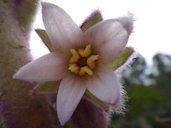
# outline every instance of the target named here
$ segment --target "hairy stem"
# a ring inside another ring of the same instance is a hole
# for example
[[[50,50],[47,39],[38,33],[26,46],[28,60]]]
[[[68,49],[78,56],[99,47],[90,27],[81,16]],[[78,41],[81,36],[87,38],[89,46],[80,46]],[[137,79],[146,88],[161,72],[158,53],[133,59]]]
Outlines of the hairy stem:
[[[28,44],[28,40],[31,22],[33,17],[33,15],[36,9],[37,0],[1,0],[0,3],[0,113],[2,117],[7,128],[57,128],[58,126],[56,116],[56,114],[47,102],[46,97],[38,95],[31,95],[30,91],[34,85],[29,83],[17,80],[12,79],[13,74],[23,65],[27,63],[32,60],[30,53],[30,50]]]

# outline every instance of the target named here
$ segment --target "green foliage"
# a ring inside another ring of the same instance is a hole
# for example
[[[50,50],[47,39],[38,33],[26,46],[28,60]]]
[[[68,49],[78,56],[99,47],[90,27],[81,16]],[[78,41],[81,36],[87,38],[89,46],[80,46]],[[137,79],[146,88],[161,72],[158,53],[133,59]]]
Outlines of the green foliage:
[[[144,111],[148,111],[147,109],[153,110],[156,105],[164,101],[165,98],[163,94],[154,86],[145,86],[141,85],[143,86],[136,86],[128,88],[127,93],[128,93],[128,97],[130,97],[129,104],[129,112],[133,118],[134,117],[135,117],[140,115],[144,113]]]
[[[171,95],[171,79],[170,81],[171,75],[171,56],[162,54],[156,54],[153,59],[154,63],[153,64],[152,69],[147,66],[145,60],[142,56],[139,56],[133,60],[128,69],[122,73],[122,79],[126,89],[129,99],[127,103],[125,116],[121,116],[114,114],[112,115],[111,122],[109,128],[170,128],[171,124],[171,101],[170,103]]]
[[[146,65],[147,67],[145,60],[142,56],[137,56],[137,57],[133,59],[131,63],[129,64],[129,68],[126,68],[122,73],[122,75],[123,83],[128,86],[133,86],[138,84],[142,84],[141,85],[145,83],[146,79],[147,78],[143,78],[147,76],[144,74],[146,69]]]

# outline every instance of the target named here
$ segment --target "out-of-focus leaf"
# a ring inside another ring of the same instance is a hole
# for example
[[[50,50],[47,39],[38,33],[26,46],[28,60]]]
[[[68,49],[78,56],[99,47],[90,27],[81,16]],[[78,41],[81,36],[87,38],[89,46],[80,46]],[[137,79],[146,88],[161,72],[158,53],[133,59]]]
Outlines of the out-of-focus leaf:
[[[49,81],[47,82],[41,83],[36,86],[35,87],[33,90],[34,92],[41,93],[48,93],[46,94],[51,93],[57,93],[60,82],[61,81]]]
[[[164,101],[165,99],[165,97],[163,93],[154,86],[135,86],[128,89],[128,95],[130,99],[129,102],[130,108],[130,112],[132,116],[140,115],[141,113],[145,111],[146,108],[150,108],[157,105],[158,104]]]
[[[41,39],[44,44],[46,45],[50,52],[51,50],[52,52],[52,46],[49,38],[45,30],[41,29],[35,29],[35,30]]]
[[[87,30],[87,29],[91,27],[97,23],[103,20],[102,16],[99,10],[95,10],[83,23],[80,28],[81,28],[83,32]]]
[[[134,51],[134,49],[130,47],[127,47],[124,49],[123,50],[117,58],[112,62],[110,66],[111,66],[113,70],[117,69],[118,68],[124,64],[133,53]]]

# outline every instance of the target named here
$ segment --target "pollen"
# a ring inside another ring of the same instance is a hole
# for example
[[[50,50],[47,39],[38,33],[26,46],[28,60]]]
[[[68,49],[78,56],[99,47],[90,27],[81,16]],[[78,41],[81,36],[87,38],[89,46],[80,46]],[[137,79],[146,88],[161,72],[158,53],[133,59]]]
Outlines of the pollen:
[[[97,64],[97,60],[99,59],[99,55],[93,54],[92,49],[90,44],[89,44],[84,48],[74,49],[70,49],[71,55],[69,62],[69,66],[68,70],[69,70],[73,73],[79,76],[86,76],[84,75],[92,76],[94,72],[94,70]]]

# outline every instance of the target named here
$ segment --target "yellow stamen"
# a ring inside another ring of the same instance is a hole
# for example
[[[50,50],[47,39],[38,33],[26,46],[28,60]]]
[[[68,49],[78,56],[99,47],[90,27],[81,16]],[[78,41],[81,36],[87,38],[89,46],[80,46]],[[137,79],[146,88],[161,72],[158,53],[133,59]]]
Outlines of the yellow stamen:
[[[93,71],[87,66],[83,66],[85,67],[81,67],[79,73],[80,76],[82,76],[86,74],[91,75],[89,76],[93,75]]]
[[[86,76],[84,75],[90,76],[94,75],[93,74],[94,69],[96,65],[96,61],[99,59],[99,55],[93,54],[92,55],[91,45],[89,44],[88,46],[87,44],[85,48],[75,49],[77,50],[73,49],[70,49],[71,55],[71,57],[69,61],[69,66],[68,70],[69,70],[73,73],[80,76]]]
[[[78,53],[75,49],[71,49],[70,51],[72,55],[72,57],[71,57],[69,62],[72,63],[76,63],[80,57]]]
[[[85,49],[78,49],[78,53],[79,53],[81,57],[86,57],[90,56],[91,52],[91,45],[87,45]]]
[[[79,67],[75,64],[70,64],[68,69],[72,72],[76,74],[80,73],[79,72]]]
[[[94,55],[90,56],[87,60],[87,65],[92,69],[96,68],[95,67],[95,61],[98,60],[99,56],[100,55]]]

